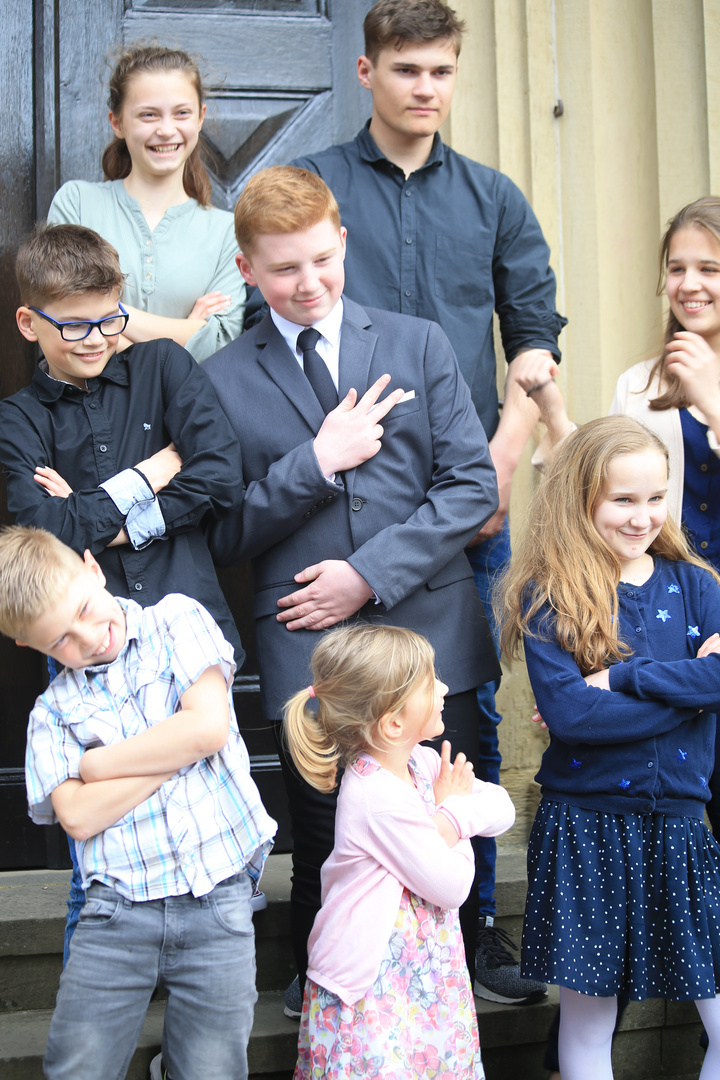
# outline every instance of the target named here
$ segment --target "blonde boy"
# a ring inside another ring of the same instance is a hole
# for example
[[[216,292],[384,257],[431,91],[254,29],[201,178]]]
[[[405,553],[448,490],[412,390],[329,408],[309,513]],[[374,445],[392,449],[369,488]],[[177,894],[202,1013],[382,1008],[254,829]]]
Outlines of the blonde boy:
[[[172,593],[150,609],[107,593],[103,572],[88,550],[82,558],[47,531],[15,526],[0,533],[0,631],[53,658],[64,668],[36,702],[29,721],[26,772],[30,816],[40,825],[59,821],[76,842],[87,898],[64,973],[50,1029],[44,1067],[49,1080],[125,1076],[153,990],[161,983],[168,991],[162,1053],[167,1070],[176,1078],[201,1076],[206,1080],[243,1080],[247,1075],[246,1050],[256,997],[250,897],[277,828],[265,811],[250,775],[247,753],[237,729],[230,690],[235,667],[231,648],[205,609],[187,597]]]

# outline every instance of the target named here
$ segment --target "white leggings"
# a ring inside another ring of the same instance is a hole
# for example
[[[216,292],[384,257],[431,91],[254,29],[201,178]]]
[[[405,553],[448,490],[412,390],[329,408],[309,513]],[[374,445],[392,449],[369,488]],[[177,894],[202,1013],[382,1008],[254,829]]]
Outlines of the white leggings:
[[[560,993],[559,1062],[562,1080],[612,1080],[611,1048],[617,1009],[617,997],[597,997],[580,993],[561,986]],[[699,1080],[720,1080],[720,994],[712,999],[704,999],[696,1002],[699,1014],[709,1038],[709,1042]]]

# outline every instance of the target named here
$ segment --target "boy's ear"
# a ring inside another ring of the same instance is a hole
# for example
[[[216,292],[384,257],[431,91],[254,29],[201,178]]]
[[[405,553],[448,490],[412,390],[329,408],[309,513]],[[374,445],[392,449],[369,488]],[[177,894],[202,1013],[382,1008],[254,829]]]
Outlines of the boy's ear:
[[[357,76],[362,86],[368,90],[372,90],[371,81],[371,73],[373,68],[373,64],[367,56],[363,55],[358,58],[357,65]]]
[[[28,307],[22,306],[16,311],[16,319],[18,328],[23,336],[29,341],[36,342],[38,339],[33,324],[34,313]]]
[[[97,578],[101,586],[104,587],[106,583],[106,578],[101,568],[89,550],[90,549],[85,549],[83,556],[83,561],[87,570]]]
[[[19,639],[15,639],[15,643],[17,646],[24,647],[29,647],[27,642],[25,642]]]
[[[257,282],[254,276],[251,265],[243,253],[239,253],[235,258],[236,264],[245,281],[252,286],[257,286]]]

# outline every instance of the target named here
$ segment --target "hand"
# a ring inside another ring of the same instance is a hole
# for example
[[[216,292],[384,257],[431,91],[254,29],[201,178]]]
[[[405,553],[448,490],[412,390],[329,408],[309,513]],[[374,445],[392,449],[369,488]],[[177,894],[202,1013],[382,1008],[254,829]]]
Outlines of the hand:
[[[206,320],[210,315],[219,313],[229,308],[232,299],[230,295],[225,295],[221,291],[216,290],[198,298],[195,303],[193,308],[188,317],[191,319],[199,319]]]
[[[548,730],[547,725],[544,721],[540,713],[536,704],[534,702],[533,707],[533,712],[530,720],[534,723],[540,723],[542,729]]]
[[[609,669],[604,669],[585,676],[585,681],[588,686],[595,686],[605,690],[610,690],[609,681]]]
[[[450,762],[451,754],[451,743],[447,740],[443,740],[441,747],[441,769],[434,783],[433,788],[436,806],[439,806],[450,794],[471,794],[475,777],[473,765],[462,752],[458,753],[453,766]]]
[[[548,350],[540,349],[526,349],[517,354],[511,362],[509,372],[522,389],[528,394],[535,388],[541,387],[555,379],[559,369],[554,357]]]
[[[509,509],[512,481],[515,469],[515,465],[504,457],[499,451],[494,437],[489,444],[490,453],[496,471],[499,500],[498,509],[466,546],[473,547],[496,535],[502,528]]]
[[[678,331],[666,347],[667,355],[665,365],[668,372],[678,377],[689,400],[704,414],[720,410],[720,389],[718,382],[720,375],[720,360],[706,340],[698,334],[688,331]]]
[[[323,474],[327,476],[354,468],[376,455],[381,448],[381,440],[384,430],[379,422],[403,396],[404,391],[399,387],[378,404],[378,398],[392,378],[387,373],[377,380],[356,404],[357,391],[352,388],[342,402],[327,415],[314,441],[314,449]]]
[[[714,633],[701,644],[696,655],[696,658],[700,658],[705,657],[714,653],[720,653],[720,634]]]
[[[36,468],[34,474],[33,479],[53,497],[62,497],[66,498],[72,493],[72,489],[57,471],[49,467],[41,467]]]
[[[182,459],[175,449],[174,444],[170,444],[143,461],[138,463],[136,467],[148,480],[155,494],[164,488],[182,468]]]
[[[295,574],[295,581],[300,583],[309,582],[308,586],[278,600],[278,606],[287,609],[277,614],[277,620],[285,624],[289,630],[301,629],[320,630],[325,629],[355,614],[373,595],[373,591],[361,575],[347,562],[340,560],[326,560]]]

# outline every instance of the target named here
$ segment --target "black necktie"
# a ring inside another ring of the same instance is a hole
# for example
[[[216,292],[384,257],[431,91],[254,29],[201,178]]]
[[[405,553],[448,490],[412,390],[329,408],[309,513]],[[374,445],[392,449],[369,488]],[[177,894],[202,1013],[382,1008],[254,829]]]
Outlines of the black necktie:
[[[298,348],[303,352],[303,366],[305,374],[323,409],[326,414],[338,405],[338,395],[332,377],[325,362],[316,350],[315,346],[322,335],[315,328],[307,328],[298,335],[297,342]]]

